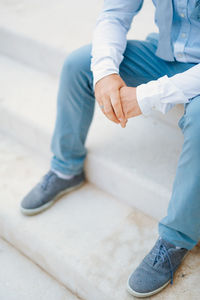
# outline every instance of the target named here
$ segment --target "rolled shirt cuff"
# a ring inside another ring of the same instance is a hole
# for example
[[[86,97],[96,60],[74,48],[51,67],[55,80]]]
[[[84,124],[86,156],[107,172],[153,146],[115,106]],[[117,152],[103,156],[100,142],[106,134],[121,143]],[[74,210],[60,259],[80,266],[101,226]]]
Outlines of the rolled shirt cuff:
[[[136,89],[136,94],[137,100],[141,110],[144,115],[149,115],[153,109],[157,110],[163,113],[164,114],[166,113],[176,104],[189,102],[189,100],[180,89],[176,86],[174,84],[167,75],[164,76],[156,80],[150,81],[148,83],[139,85]]]
[[[95,85],[97,82],[98,81],[104,77],[111,74],[119,74],[119,61],[118,63],[112,58],[110,56],[100,57],[96,56],[98,57],[92,57],[91,63],[91,67],[90,68],[93,74],[93,91],[95,87]],[[122,58],[120,57],[119,56],[118,60],[120,59],[121,62]],[[111,52],[111,49],[110,50]],[[110,52],[109,53],[110,55]]]
[[[95,90],[95,85],[98,81],[104,77],[109,75],[112,74],[119,74],[118,70],[116,69],[108,69],[106,70],[101,70],[103,71],[99,70],[98,72],[94,72],[93,75],[93,90]]]

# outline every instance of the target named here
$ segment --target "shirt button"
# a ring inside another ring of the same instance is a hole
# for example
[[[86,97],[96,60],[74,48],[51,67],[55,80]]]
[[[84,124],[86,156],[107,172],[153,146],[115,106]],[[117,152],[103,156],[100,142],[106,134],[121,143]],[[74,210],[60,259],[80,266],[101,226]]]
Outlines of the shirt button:
[[[182,38],[185,38],[186,36],[185,32],[184,34],[183,32],[181,35]]]
[[[186,16],[184,15],[186,14],[182,13],[179,15],[183,18]]]
[[[182,53],[178,53],[177,55],[180,59],[181,57],[182,59],[183,55]]]

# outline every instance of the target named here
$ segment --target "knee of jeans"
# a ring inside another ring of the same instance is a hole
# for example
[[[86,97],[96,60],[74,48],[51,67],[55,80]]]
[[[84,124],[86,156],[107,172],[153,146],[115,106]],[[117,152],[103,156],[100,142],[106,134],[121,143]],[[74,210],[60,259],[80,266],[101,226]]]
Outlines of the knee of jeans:
[[[68,54],[63,64],[62,69],[62,75],[69,75],[70,77],[77,74],[80,74],[80,72],[90,72],[91,54],[91,44],[88,44],[74,50]]]

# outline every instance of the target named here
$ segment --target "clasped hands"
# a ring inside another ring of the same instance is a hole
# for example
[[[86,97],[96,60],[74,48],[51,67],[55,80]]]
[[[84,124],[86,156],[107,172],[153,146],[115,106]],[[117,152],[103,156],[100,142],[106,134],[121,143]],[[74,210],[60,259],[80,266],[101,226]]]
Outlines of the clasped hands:
[[[100,106],[102,111],[107,118],[112,121],[118,124],[120,123],[123,129],[125,127],[127,122],[129,118],[137,116],[142,114],[136,96],[136,88],[132,87],[128,87],[122,79],[119,74],[111,74],[104,77],[97,82],[95,86],[95,97],[97,101]]]

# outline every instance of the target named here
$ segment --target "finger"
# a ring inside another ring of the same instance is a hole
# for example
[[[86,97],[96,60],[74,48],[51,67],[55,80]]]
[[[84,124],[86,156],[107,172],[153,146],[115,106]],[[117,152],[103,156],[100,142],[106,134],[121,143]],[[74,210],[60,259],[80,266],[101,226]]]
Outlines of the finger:
[[[104,106],[103,111],[107,118],[112,121],[116,123],[119,123],[119,121],[116,116],[112,106],[110,98],[107,96],[102,99],[103,100],[103,104]]]
[[[102,102],[98,104],[100,105],[99,106],[102,111],[104,108],[103,102]]]
[[[127,121],[123,122],[120,123],[120,124],[122,128],[125,128],[127,123]]]
[[[125,128],[128,121],[129,120],[126,120],[120,123],[120,124],[122,128]]]
[[[104,114],[104,109],[103,111],[104,105],[102,99],[102,97],[99,99],[96,98],[98,104],[100,108],[103,112]]]
[[[124,114],[121,102],[120,96],[120,92],[118,91],[117,91],[110,96],[112,106],[114,111],[117,118],[120,122],[122,128],[124,128],[126,125],[126,120],[127,120]]]
[[[117,91],[110,96],[112,106],[116,116],[119,121],[123,124],[125,124],[126,120],[126,118],[124,114],[121,102],[120,94],[119,90]]]
[[[113,107],[113,109],[115,113],[117,118],[120,119],[124,120],[126,119],[124,115],[121,103],[120,94],[119,90],[116,91],[116,92],[110,95],[111,103]]]

